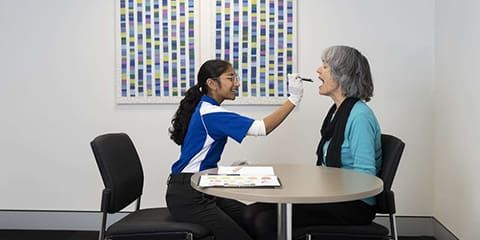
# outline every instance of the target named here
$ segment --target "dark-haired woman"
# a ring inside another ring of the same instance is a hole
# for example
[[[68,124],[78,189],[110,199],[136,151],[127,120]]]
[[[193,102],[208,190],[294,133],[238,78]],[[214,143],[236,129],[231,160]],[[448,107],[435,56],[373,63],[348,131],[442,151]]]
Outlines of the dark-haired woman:
[[[323,83],[319,87],[319,94],[330,97],[334,103],[325,118],[321,128],[321,139],[317,149],[317,158],[316,165],[349,169],[355,171],[373,175],[378,173],[382,161],[381,142],[381,133],[379,124],[371,108],[366,104],[373,95],[373,85],[370,68],[367,58],[354,48],[346,46],[333,46],[326,49],[322,55],[322,63],[317,70],[319,80]],[[369,224],[375,218],[375,197],[346,202],[323,204],[297,204],[292,207],[293,226],[297,227],[313,225]],[[251,223],[248,227],[250,234],[257,239],[268,240],[276,239],[276,228],[277,210],[276,205],[260,203],[247,206],[245,213],[245,221]]]
[[[239,80],[230,63],[220,60],[209,60],[202,65],[198,73],[197,84],[189,89],[176,112],[170,129],[171,139],[181,147],[180,158],[172,165],[172,172],[169,178],[166,200],[169,211],[176,220],[201,224],[213,232],[216,240],[250,240],[251,238],[241,226],[241,217],[245,205],[234,200],[210,196],[193,189],[190,184],[190,177],[196,172],[216,167],[229,136],[240,144],[246,135],[259,136],[265,136],[274,130],[289,114],[300,101],[303,93],[302,81],[294,75],[289,75],[289,87],[290,97],[277,109],[262,120],[255,120],[237,113],[226,110],[219,105],[225,100],[234,100],[239,86]]]

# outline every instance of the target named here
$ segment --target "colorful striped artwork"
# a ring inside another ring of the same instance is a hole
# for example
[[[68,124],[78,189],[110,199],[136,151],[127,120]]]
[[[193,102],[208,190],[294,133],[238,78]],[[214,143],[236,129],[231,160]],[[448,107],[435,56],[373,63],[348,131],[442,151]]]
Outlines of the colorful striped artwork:
[[[127,103],[178,103],[187,90],[195,84],[195,73],[198,56],[195,48],[198,44],[196,27],[197,17],[195,8],[198,0],[117,0],[117,45],[117,76],[116,89],[117,103],[122,104]]]
[[[201,64],[200,59],[216,58],[230,61],[241,80],[237,98],[232,104],[277,104],[283,102],[287,95],[287,74],[295,70],[295,11],[296,0],[212,0],[208,1],[192,0],[117,0],[116,51],[116,99],[118,104],[167,103],[179,103],[188,89],[196,83],[196,72]]]
[[[241,80],[237,103],[256,104],[268,104],[281,102],[287,95],[287,74],[292,72],[294,68],[295,26],[294,18],[295,8],[295,0],[215,0],[215,41],[214,56],[218,59],[223,59],[231,62]]]

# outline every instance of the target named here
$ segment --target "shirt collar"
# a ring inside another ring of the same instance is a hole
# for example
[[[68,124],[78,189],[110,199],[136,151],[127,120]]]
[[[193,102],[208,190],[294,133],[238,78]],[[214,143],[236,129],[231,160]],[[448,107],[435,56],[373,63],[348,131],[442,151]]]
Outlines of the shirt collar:
[[[201,98],[201,101],[203,101],[211,103],[211,104],[219,106],[219,103],[214,99],[209,96],[205,95],[204,94]]]

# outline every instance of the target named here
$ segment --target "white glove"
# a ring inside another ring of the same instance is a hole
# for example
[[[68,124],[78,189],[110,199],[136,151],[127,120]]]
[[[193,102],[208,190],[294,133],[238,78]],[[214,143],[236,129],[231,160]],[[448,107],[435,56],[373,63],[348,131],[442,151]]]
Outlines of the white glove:
[[[302,98],[303,94],[303,82],[300,77],[298,73],[287,74],[288,82],[288,91],[290,95],[288,99],[291,103],[297,106],[300,102]]]

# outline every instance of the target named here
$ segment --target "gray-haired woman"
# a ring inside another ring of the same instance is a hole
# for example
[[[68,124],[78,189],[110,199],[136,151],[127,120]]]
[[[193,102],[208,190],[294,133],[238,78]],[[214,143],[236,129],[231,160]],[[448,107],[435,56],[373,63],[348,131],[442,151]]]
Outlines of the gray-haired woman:
[[[322,63],[317,70],[318,77],[322,83],[319,87],[319,94],[330,97],[334,103],[330,109],[321,126],[321,139],[317,149],[317,158],[316,165],[343,168],[374,175],[378,173],[382,161],[381,144],[381,131],[377,120],[372,110],[366,104],[373,95],[373,84],[368,60],[357,49],[347,46],[333,46],[326,49],[322,55]],[[330,224],[369,224],[375,217],[374,207],[375,203],[375,197],[355,201],[326,204],[303,204],[293,205],[293,226],[299,226]],[[253,223],[248,230],[257,239],[275,239],[276,233],[276,206],[267,204],[255,204],[248,207],[245,218]]]

